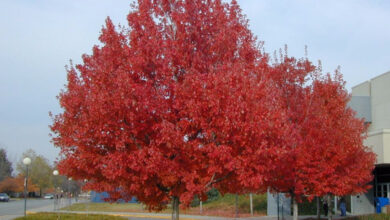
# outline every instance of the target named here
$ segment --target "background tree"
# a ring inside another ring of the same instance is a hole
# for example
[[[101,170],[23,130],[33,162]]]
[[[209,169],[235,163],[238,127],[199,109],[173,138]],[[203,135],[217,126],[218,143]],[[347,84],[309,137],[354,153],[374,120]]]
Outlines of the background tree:
[[[0,149],[0,181],[3,181],[5,178],[13,176],[12,175],[12,170],[13,172],[12,164],[8,159],[7,157],[6,150],[4,149]]]
[[[306,142],[302,149],[301,153],[303,162],[300,167],[300,177],[306,190],[306,194],[312,199],[314,195],[319,196],[332,195],[341,196],[359,193],[366,191],[369,187],[368,183],[372,180],[372,171],[374,167],[376,156],[368,147],[364,146],[363,141],[366,135],[366,126],[363,120],[356,118],[355,112],[347,106],[350,97],[344,87],[345,83],[342,79],[340,72],[336,71],[334,77],[327,75],[315,80],[313,84],[311,104],[309,111],[311,111],[310,118],[306,122],[302,131],[306,138],[311,140]]]
[[[0,191],[3,192],[7,193],[9,196],[11,193],[18,192],[18,185],[16,179],[12,177],[8,177],[1,181],[0,184]]]
[[[18,172],[24,176],[26,175],[26,166],[22,163],[23,158],[28,157],[31,159],[31,163],[29,166],[29,177],[31,180],[30,184],[31,183],[35,185],[39,188],[39,195],[42,196],[42,192],[46,189],[50,187],[52,187],[52,172],[53,170],[49,163],[49,162],[45,157],[41,155],[37,155],[36,152],[31,149],[30,149],[23,153],[21,160],[17,163],[17,168]]]
[[[298,217],[298,204],[303,198],[311,200],[316,196],[333,195],[343,195],[364,192],[368,187],[368,183],[372,178],[371,173],[374,166],[375,156],[368,148],[363,145],[365,126],[363,121],[355,117],[355,113],[347,106],[349,99],[348,93],[345,89],[341,75],[337,70],[333,78],[329,75],[322,75],[320,68],[316,68],[306,59],[299,60],[281,55],[279,63],[274,64],[273,73],[274,81],[282,91],[283,104],[287,117],[286,125],[291,128],[281,137],[284,141],[277,150],[279,151],[273,166],[269,166],[269,180],[267,184],[275,191],[289,193],[293,199],[294,220]]]
[[[8,194],[15,193],[22,193],[24,190],[24,178],[26,178],[22,175],[19,175],[15,177],[8,177],[2,181],[0,183],[0,191],[3,192],[10,193]],[[37,190],[39,189],[33,184],[29,184],[31,183],[31,179],[29,178],[28,192],[33,192]]]
[[[25,176],[20,174],[14,178],[16,183],[17,189],[16,189],[17,191],[15,192],[24,192],[24,188]],[[38,191],[39,189],[40,188],[33,183],[32,182],[31,178],[29,178],[28,181],[28,186],[27,190],[29,193]]]

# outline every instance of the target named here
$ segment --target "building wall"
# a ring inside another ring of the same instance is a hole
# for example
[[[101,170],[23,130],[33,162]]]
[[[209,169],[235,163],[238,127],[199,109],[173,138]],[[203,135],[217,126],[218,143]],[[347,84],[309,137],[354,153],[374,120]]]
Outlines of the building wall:
[[[356,86],[352,87],[352,95],[355,96],[370,96],[371,92],[370,94],[370,81],[366,81],[366,82],[360,84]]]
[[[377,159],[376,164],[383,164],[390,163],[390,72],[387,72],[352,88],[352,97],[364,96],[369,97],[370,101],[371,121],[367,121],[370,123],[368,130],[368,136],[364,143],[367,146],[371,147],[377,155]],[[374,195],[373,187],[367,193],[354,196],[351,197],[352,214],[366,214],[375,212]],[[363,109],[355,109],[356,111],[363,110],[361,113],[367,112]]]
[[[290,197],[286,197],[284,193],[272,194],[268,191],[267,194],[267,215],[270,216],[278,216],[278,206],[279,208],[279,215],[280,217],[285,216],[290,216],[291,214],[291,199]],[[278,203],[278,198],[279,200],[279,206]]]
[[[361,118],[364,119],[366,123],[370,123],[372,122],[371,103],[371,97],[369,96],[352,96],[348,104],[349,107],[356,111],[356,113],[355,117]]]
[[[383,163],[390,163],[390,129],[383,129],[382,132],[383,142],[383,146],[384,154],[383,152],[384,158]],[[390,110],[389,113],[390,115]],[[389,98],[390,100],[390,97]]]
[[[390,72],[381,75],[371,80],[371,96],[372,118],[372,123],[370,126],[369,131],[378,131],[384,129],[390,129]]]
[[[352,214],[358,215],[363,214],[368,214],[375,213],[374,196],[373,188],[371,188],[368,192],[364,194],[359,194],[351,197],[351,210]]]
[[[383,141],[383,137],[380,131],[375,133],[369,133],[367,138],[364,142],[365,145],[372,148],[372,150],[376,153],[377,157],[377,161],[376,162],[377,164],[382,163],[384,163],[384,154]]]
[[[370,110],[371,116],[370,125],[368,129],[368,136],[365,142],[366,146],[372,147],[373,151],[377,154],[377,164],[386,163],[390,163],[390,139],[388,136],[388,129],[390,129],[390,71],[374,78],[370,80],[360,84],[352,88],[352,96],[357,98],[363,97],[365,96],[370,98]],[[358,111],[364,112],[367,110],[355,109]],[[359,116],[359,113],[356,115]]]

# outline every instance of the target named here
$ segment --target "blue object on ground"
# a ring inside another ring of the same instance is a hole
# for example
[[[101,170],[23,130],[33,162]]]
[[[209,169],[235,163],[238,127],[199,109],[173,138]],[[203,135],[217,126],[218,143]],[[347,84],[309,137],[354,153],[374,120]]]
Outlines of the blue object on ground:
[[[383,197],[377,197],[376,200],[376,213],[381,213],[382,206],[383,208],[384,206],[389,204],[389,198]]]
[[[341,216],[346,216],[346,203],[345,202],[341,202],[340,205]]]
[[[91,202],[96,203],[104,203],[106,198],[109,198],[109,194],[107,192],[103,192],[99,193],[100,192],[91,191]],[[134,197],[127,203],[136,203],[138,202],[136,198]],[[122,199],[120,199],[115,202],[124,203],[126,202]]]

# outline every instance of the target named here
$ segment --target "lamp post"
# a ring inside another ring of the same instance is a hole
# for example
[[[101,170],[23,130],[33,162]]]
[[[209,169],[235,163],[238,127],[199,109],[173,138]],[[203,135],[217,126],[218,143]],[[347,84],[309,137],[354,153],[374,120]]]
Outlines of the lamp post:
[[[27,199],[27,191],[28,175],[28,168],[31,163],[31,159],[27,157],[23,159],[23,163],[26,167],[26,173],[24,187],[24,216],[26,216]]]
[[[69,207],[71,204],[71,197],[70,188],[70,184],[72,179],[70,176],[68,179],[68,191],[69,203]]]
[[[65,205],[62,203],[65,203],[64,190],[61,190],[60,193],[60,199],[59,204],[60,202],[59,207],[61,207]],[[64,200],[63,198],[64,196]]]
[[[87,201],[86,206],[87,218],[88,216],[89,203],[90,201],[88,199],[88,198],[87,196]],[[85,184],[89,181],[87,179],[84,179],[84,184]]]
[[[58,210],[58,198],[56,185],[54,180],[54,191],[55,189],[54,194],[54,211],[56,211],[56,207]],[[53,173],[54,177],[58,176],[59,174],[58,170],[54,170]]]

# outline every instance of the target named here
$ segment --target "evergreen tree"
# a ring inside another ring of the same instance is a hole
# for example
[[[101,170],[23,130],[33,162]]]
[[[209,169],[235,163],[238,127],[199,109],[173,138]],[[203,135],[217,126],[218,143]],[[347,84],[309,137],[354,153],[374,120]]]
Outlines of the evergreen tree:
[[[8,160],[7,156],[6,151],[5,149],[0,149],[0,181],[3,181],[6,177],[10,177],[12,174],[13,169],[12,168],[12,163]]]

